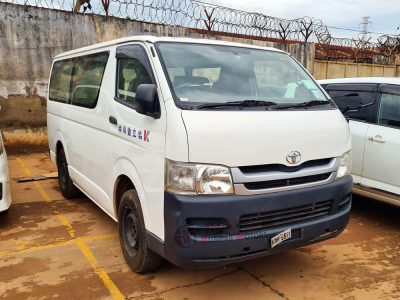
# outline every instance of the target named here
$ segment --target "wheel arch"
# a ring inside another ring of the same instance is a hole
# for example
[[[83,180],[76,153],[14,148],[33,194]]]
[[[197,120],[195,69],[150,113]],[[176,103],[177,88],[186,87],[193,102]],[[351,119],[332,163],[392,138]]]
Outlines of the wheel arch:
[[[65,140],[60,130],[58,130],[55,134],[51,142],[49,139],[49,144],[51,159],[52,159],[54,163],[56,163],[56,159],[59,149],[60,151],[61,146],[64,150],[65,155],[68,162],[70,161],[69,152],[67,146],[68,145]]]
[[[132,181],[127,175],[123,174],[122,174],[117,177],[117,178],[114,185],[113,196],[113,200],[114,212],[117,219],[118,219],[118,216],[119,208],[122,196],[125,192],[131,189],[137,190],[136,189],[136,188]]]
[[[118,220],[118,211],[121,198],[124,192],[130,189],[133,189],[137,192],[140,203],[141,206],[145,224],[146,225],[149,217],[148,213],[145,199],[146,199],[144,187],[143,186],[139,175],[133,163],[126,158],[121,158],[116,161],[114,168],[114,174],[115,174],[113,182],[114,183],[112,199],[113,199],[114,215],[116,220]]]

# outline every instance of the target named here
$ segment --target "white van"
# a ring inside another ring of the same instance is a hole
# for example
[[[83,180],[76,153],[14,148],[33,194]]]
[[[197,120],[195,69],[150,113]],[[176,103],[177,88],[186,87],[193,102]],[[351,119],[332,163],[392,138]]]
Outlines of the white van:
[[[207,40],[139,36],[126,38],[82,48],[59,55],[54,60],[50,79],[48,99],[48,129],[51,158],[57,164],[61,191],[66,198],[75,197],[80,189],[118,223],[122,250],[128,264],[138,273],[156,269],[162,257],[179,266],[192,267],[212,267],[259,257],[282,250],[302,246],[336,236],[345,228],[350,215],[352,179],[349,173],[351,142],[348,124],[339,110],[307,72],[287,53],[275,49]]]
[[[10,190],[10,186],[8,168],[7,154],[6,153],[3,142],[1,132],[0,133],[0,212],[3,213],[7,213],[12,201]]]
[[[353,154],[353,165],[352,172],[354,183],[353,192],[377,200],[400,207],[400,177],[399,173],[400,165],[400,78],[371,78],[340,78],[320,81],[320,83],[327,91],[343,113],[348,117],[352,134]]]

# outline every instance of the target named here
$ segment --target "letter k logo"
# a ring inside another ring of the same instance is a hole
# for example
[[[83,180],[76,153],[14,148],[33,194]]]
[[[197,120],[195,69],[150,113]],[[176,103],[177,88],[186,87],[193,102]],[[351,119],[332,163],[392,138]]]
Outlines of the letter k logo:
[[[150,131],[146,130],[144,130],[144,139],[143,140],[147,142],[149,142],[149,139]]]

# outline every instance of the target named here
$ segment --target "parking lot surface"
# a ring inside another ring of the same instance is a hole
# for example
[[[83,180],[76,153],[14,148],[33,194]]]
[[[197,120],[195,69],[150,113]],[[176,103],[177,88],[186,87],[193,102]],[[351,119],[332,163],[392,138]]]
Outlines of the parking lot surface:
[[[9,163],[13,203],[8,214],[0,216],[0,298],[11,299],[39,299],[48,298],[91,299],[231,299],[400,299],[400,210],[363,198],[355,198],[349,227],[337,238],[310,246],[270,256],[260,259],[216,269],[190,270],[178,268],[165,261],[156,273],[141,276],[131,271],[124,262],[117,234],[117,224],[90,200],[84,197],[72,200],[63,199],[56,179],[32,182],[18,183],[16,179],[54,172],[55,168],[46,153],[9,155]]]

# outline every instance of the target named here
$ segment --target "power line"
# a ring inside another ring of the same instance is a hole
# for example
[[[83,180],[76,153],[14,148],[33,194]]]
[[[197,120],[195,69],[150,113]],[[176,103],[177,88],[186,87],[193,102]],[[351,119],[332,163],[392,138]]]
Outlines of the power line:
[[[247,12],[251,13],[251,12],[238,9],[230,7],[228,7],[218,4],[216,4],[201,0],[193,0],[193,2],[196,2],[200,4],[209,5],[214,7],[227,8],[233,11],[239,11]],[[334,26],[330,26],[325,24],[326,27],[329,28],[335,29],[360,33],[364,33],[365,31],[364,30],[347,28],[343,27]],[[397,36],[397,34],[390,34],[385,32],[381,32],[367,31],[367,33],[373,34],[386,35],[393,36]],[[288,21],[297,20],[295,19],[289,19],[277,17],[273,17],[268,15],[265,15],[265,16],[283,20]],[[400,26],[396,29],[400,31]],[[263,13],[260,14],[264,15]]]
[[[363,30],[347,28],[342,27],[332,26],[326,25],[326,27],[340,30],[347,31],[362,33],[364,32]],[[397,34],[391,34],[383,32],[380,32],[368,31],[368,33],[375,34],[386,35],[390,35],[394,36]]]

